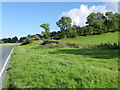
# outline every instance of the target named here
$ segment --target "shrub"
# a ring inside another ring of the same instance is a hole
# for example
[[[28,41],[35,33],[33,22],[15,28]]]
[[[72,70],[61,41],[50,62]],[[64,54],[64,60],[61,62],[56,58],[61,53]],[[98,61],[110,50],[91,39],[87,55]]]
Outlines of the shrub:
[[[67,37],[70,38],[74,38],[78,36],[77,32],[74,30],[72,29],[67,33]]]
[[[41,38],[37,35],[34,35],[33,38],[35,40],[39,40]]]
[[[22,44],[21,45],[31,44],[33,41],[31,38],[26,38]]]
[[[116,43],[112,44],[108,42],[108,43],[103,44],[102,42],[100,45],[94,45],[93,49],[94,48],[98,48],[109,49],[119,49],[119,44]]]
[[[78,45],[80,44],[70,43],[61,43],[57,44],[53,43],[49,43],[51,44],[47,44],[43,46],[40,47],[43,48],[82,48],[84,46]]]

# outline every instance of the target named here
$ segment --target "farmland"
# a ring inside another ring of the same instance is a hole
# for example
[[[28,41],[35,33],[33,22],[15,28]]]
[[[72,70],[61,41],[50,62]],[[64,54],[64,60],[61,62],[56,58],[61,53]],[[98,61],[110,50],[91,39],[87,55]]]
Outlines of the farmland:
[[[38,44],[34,44],[32,45],[28,45],[16,47],[13,52],[11,62],[8,69],[5,85],[10,88],[118,88],[118,50],[116,49],[110,49],[90,48],[42,48],[44,47]],[[64,39],[59,42],[61,43],[76,43],[82,45],[96,44],[105,43],[112,43],[110,44],[118,43],[118,32],[114,32],[116,33],[108,33],[100,35],[83,37],[82,36],[72,39]]]

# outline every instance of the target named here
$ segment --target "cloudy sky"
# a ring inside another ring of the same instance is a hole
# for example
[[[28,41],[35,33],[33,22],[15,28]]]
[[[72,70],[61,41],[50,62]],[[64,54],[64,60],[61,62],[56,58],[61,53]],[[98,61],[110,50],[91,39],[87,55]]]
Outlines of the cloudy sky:
[[[85,25],[86,19],[86,18],[90,13],[95,12],[100,12],[104,14],[104,13],[108,11],[112,11],[114,13],[118,11],[118,3],[116,2],[3,2],[2,5],[2,33],[0,33],[2,37],[8,37],[19,36],[17,37],[25,36],[29,34],[34,34],[39,33],[42,31],[44,31],[44,29],[40,28],[40,24],[45,23],[50,23],[50,30],[53,31],[57,31],[60,29],[56,26],[56,22],[60,19],[61,16],[68,16],[72,18],[72,24],[83,26]]]
[[[112,3],[106,3],[102,5],[94,5],[93,3],[93,5],[89,7],[90,6],[86,4],[85,6],[85,4],[81,4],[79,8],[74,8],[70,10],[67,12],[62,12],[62,16],[67,16],[71,17],[73,21],[72,24],[74,25],[75,24],[76,25],[85,26],[86,19],[89,14],[93,12],[96,13],[96,12],[100,12],[104,14],[106,13],[104,12],[111,11],[114,13],[118,12],[118,4],[116,3],[110,2]]]

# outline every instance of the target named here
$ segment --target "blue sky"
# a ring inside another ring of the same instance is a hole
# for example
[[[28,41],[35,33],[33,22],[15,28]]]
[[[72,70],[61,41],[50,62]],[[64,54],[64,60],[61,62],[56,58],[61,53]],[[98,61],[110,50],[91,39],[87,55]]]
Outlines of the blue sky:
[[[56,23],[60,18],[63,12],[68,12],[73,9],[76,8],[78,8],[79,9],[81,5],[87,5],[88,7],[89,8],[93,6],[93,5],[97,6],[100,5],[104,5],[105,3],[100,2],[94,3],[96,2],[73,2],[75,3],[71,2],[3,2],[2,5],[2,33],[3,38],[6,37],[11,37],[15,36],[19,37],[26,36],[29,34],[36,34],[42,32],[40,31],[44,31],[44,29],[40,28],[40,24],[45,23],[49,23],[50,25],[50,30],[52,31],[56,31],[60,29],[56,26]]]

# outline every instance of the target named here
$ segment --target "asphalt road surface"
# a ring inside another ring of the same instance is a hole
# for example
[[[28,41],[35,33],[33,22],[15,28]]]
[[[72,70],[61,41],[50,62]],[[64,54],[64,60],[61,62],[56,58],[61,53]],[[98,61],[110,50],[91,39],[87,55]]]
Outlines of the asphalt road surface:
[[[12,51],[15,46],[16,46],[18,45],[14,45],[10,46],[0,47],[0,90],[1,90],[2,87],[3,89],[2,82],[4,81],[5,77],[5,73],[9,63],[11,54],[12,54]]]

